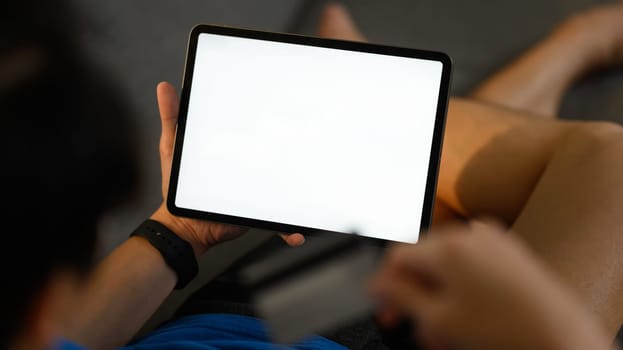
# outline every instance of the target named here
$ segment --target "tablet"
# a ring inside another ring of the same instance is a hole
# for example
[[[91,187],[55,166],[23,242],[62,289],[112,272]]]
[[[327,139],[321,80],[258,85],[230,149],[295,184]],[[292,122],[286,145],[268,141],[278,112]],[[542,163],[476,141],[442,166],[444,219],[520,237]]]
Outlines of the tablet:
[[[416,243],[421,232],[429,226],[433,207],[449,89],[451,62],[446,54],[429,51],[206,25],[194,27],[190,36],[167,204],[171,214],[284,232],[312,233],[326,231],[357,234],[378,239]]]

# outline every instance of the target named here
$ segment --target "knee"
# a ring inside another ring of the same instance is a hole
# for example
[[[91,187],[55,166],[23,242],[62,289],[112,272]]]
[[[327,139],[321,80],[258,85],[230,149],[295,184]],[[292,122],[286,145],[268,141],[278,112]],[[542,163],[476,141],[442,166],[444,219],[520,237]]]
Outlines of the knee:
[[[585,156],[595,160],[602,160],[616,163],[623,163],[623,126],[612,122],[580,122],[582,123],[573,124],[567,133],[565,142],[567,150],[576,153],[578,157]]]
[[[617,142],[623,140],[623,126],[617,123],[611,122],[601,122],[579,122],[574,124],[569,130],[568,136],[571,138],[583,141],[590,145],[602,147],[603,146],[607,146]]]

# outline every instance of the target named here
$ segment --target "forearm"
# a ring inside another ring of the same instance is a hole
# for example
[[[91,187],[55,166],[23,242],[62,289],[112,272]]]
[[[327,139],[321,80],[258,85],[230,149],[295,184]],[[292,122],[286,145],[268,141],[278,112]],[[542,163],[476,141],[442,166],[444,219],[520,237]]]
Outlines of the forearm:
[[[73,340],[92,349],[109,349],[124,345],[133,337],[171,292],[177,283],[177,274],[168,266],[160,252],[144,238],[136,236],[129,239],[117,248],[92,272],[80,297],[76,302],[72,322],[68,327],[66,334]],[[208,250],[208,245],[200,240],[195,231],[197,227],[218,234],[225,232],[237,232],[238,228],[225,226],[205,221],[191,222],[171,215],[163,205],[151,215],[151,219],[158,221],[185,241],[189,243],[196,259]]]
[[[81,298],[77,301],[73,321],[68,330],[68,334],[71,339],[91,349],[111,349],[125,344],[131,339],[173,289],[177,280],[175,272],[167,266],[159,252],[145,239],[138,237],[133,237],[114,250],[94,271]]]

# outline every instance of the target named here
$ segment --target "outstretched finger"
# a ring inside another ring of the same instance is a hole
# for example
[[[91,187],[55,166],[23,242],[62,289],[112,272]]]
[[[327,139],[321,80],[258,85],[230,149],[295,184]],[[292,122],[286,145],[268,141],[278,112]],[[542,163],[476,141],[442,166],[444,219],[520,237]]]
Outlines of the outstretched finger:
[[[157,87],[157,97],[162,129],[159,148],[161,161],[162,179],[162,184],[163,196],[166,196],[170,172],[175,136],[179,107],[179,100],[174,87],[170,83],[162,82]]]
[[[175,132],[177,123],[179,107],[179,100],[174,87],[169,82],[161,82],[157,87],[157,92],[158,104],[162,126],[161,141],[160,139],[161,150],[167,153],[172,151],[175,137]]]

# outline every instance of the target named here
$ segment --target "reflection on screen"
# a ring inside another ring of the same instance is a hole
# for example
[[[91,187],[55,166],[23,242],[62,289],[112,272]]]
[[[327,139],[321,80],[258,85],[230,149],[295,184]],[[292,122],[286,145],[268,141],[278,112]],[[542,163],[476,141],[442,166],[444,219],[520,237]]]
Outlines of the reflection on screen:
[[[366,236],[413,243],[418,240],[442,68],[441,62],[207,34],[199,35],[175,205],[179,207],[340,232],[356,232]]]

